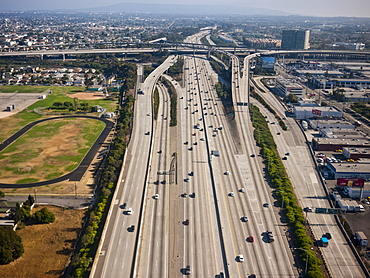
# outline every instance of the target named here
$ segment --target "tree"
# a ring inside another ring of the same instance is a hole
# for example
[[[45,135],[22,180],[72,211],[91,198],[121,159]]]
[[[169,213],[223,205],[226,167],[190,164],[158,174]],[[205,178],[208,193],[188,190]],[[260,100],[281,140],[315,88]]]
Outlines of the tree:
[[[46,208],[44,208],[37,212],[33,215],[34,219],[40,223],[53,223],[55,220],[55,215],[45,207]]]
[[[24,250],[21,238],[11,227],[0,227],[0,264],[7,264],[17,259],[23,254]]]
[[[0,191],[0,199],[5,197],[5,193],[2,191]]]

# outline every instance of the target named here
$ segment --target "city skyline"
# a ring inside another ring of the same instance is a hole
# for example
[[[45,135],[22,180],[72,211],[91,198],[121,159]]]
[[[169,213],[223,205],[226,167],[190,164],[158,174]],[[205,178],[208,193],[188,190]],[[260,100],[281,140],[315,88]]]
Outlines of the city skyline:
[[[153,4],[194,5],[224,5],[245,7],[245,12],[241,10],[241,13],[248,13],[248,8],[255,9],[275,10],[277,15],[282,14],[290,14],[310,16],[327,17],[345,16],[346,17],[369,17],[368,11],[370,10],[370,2],[362,0],[354,0],[350,2],[343,0],[316,0],[299,2],[292,0],[282,0],[278,1],[268,0],[255,1],[249,0],[235,0],[231,2],[224,0],[218,0],[214,1],[208,0],[200,0],[202,1],[190,0],[185,2],[182,0],[142,0],[136,1],[108,0],[103,2],[99,0],[90,0],[92,1],[82,0],[78,1],[66,0],[62,2],[52,2],[44,0],[36,0],[31,2],[24,0],[20,0],[12,2],[1,0],[1,11],[18,10],[84,10],[90,8],[104,7],[118,4],[127,3],[144,4],[142,3]]]

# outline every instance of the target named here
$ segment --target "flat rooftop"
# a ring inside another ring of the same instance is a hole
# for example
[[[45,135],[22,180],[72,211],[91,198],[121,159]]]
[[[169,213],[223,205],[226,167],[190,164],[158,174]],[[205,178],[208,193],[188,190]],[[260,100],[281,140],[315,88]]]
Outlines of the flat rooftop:
[[[337,173],[344,172],[362,173],[366,174],[370,173],[370,163],[366,163],[350,162],[342,162],[338,163],[331,163],[332,167],[335,168]]]
[[[335,108],[330,106],[309,106],[305,105],[307,106],[294,106],[294,109],[297,111],[310,111],[314,109],[314,110],[327,111],[339,112],[340,111]]]
[[[357,146],[370,147],[370,139],[364,138],[360,138],[352,139],[350,138],[346,139],[342,138],[328,138],[316,137],[315,140],[317,142],[320,144],[324,144],[341,145]]]
[[[364,147],[358,146],[360,147],[353,147],[347,148],[348,147],[343,148],[345,149],[351,154],[370,154],[370,146],[368,147]],[[369,163],[370,163],[370,161],[366,162]]]

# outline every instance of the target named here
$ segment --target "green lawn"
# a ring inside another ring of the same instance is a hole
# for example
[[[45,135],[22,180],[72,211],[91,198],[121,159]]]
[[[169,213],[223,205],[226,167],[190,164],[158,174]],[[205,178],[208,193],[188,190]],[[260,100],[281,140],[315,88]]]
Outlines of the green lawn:
[[[46,180],[60,176],[74,170],[79,164],[104,128],[105,124],[98,120],[78,118],[68,118],[66,119],[57,119],[41,123],[35,126],[28,131],[0,153],[0,175],[3,182],[16,183],[34,182],[39,181]]]

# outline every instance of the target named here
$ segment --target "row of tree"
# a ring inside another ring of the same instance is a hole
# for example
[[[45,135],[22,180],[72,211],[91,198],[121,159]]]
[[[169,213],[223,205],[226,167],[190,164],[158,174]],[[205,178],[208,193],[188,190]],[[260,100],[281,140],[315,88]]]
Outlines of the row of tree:
[[[47,108],[50,110],[66,110],[72,112],[80,111],[83,112],[97,112],[97,108],[96,106],[92,106],[87,102],[77,102],[74,98],[74,102],[67,101],[63,102],[54,102],[51,107]]]
[[[170,97],[170,126],[176,126],[177,124],[177,94],[176,90],[173,86],[171,82],[166,79],[165,79],[162,81],[168,90]]]

